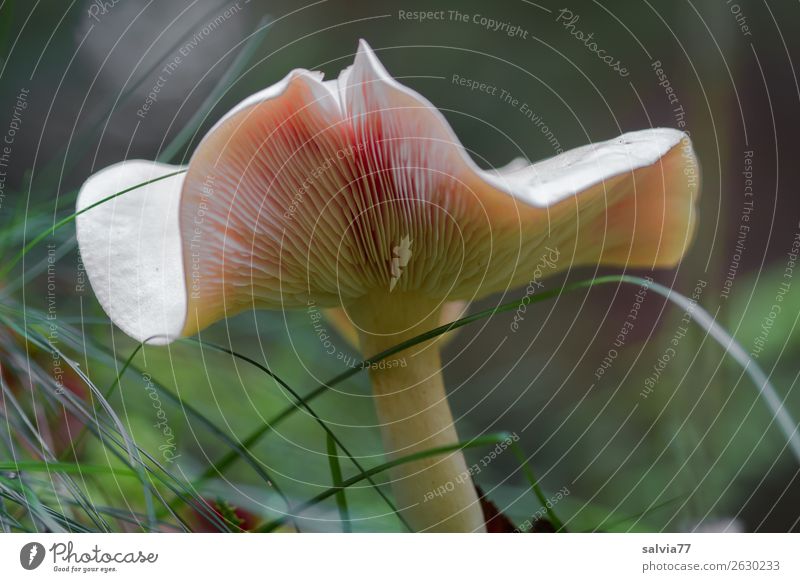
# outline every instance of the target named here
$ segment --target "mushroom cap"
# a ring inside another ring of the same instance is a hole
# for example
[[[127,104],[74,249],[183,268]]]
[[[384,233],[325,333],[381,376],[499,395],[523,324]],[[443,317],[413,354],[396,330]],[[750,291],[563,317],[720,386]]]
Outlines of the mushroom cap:
[[[472,300],[526,283],[538,265],[542,276],[577,265],[603,264],[653,268],[674,266],[682,257],[695,231],[699,170],[688,136],[674,129],[647,129],[578,148],[534,164],[516,160],[500,170],[483,171],[471,159],[440,112],[428,100],[392,79],[363,40],[352,64],[333,81],[323,81],[320,73],[297,69],[276,84],[242,101],[213,126],[197,147],[184,174],[145,185],[77,216],[78,241],[89,279],[102,306],[118,326],[136,340],[164,343],[193,333],[222,318],[253,308],[303,308],[311,302],[322,307],[346,307],[373,292],[424,295],[441,301]],[[79,211],[124,188],[176,171],[177,167],[137,160],[119,163],[90,176],[78,195]],[[541,269],[541,258],[555,249],[559,260]]]

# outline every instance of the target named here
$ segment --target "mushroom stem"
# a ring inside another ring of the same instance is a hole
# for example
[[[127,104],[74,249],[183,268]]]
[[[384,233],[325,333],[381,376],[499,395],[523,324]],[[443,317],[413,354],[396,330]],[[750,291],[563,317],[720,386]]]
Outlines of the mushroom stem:
[[[444,387],[438,341],[434,339],[400,352],[370,367],[369,371],[385,449],[391,459],[459,442]],[[391,471],[392,485],[399,509],[411,527],[417,531],[440,532],[485,532],[483,513],[462,452],[456,451],[397,466]],[[440,314],[440,303],[409,294],[393,293],[359,300],[358,305],[348,310],[359,330],[361,351],[368,358],[438,325]]]

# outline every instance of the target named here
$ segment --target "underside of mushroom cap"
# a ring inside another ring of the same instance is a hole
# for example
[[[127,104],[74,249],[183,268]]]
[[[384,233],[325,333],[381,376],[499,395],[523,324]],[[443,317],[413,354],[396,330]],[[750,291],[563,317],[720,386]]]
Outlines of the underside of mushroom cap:
[[[598,263],[651,267],[675,265],[693,237],[699,177],[695,157],[686,134],[666,128],[629,133],[614,140],[588,145],[532,165],[524,164],[497,171],[483,171],[472,161],[439,111],[428,100],[392,79],[363,41],[353,64],[334,81],[323,82],[320,74],[299,70],[233,109],[205,136],[191,160],[178,199],[184,305],[181,334],[189,335],[221,318],[249,308],[298,308],[312,302],[323,307],[348,305],[371,293],[414,293],[444,300],[470,300],[525,283],[544,254],[557,250],[560,261],[547,267],[542,276],[571,266]],[[114,297],[112,287],[100,299],[114,321],[132,304],[130,295]],[[94,288],[111,272],[101,251],[88,267]],[[121,239],[100,236],[80,244],[120,244]],[[133,324],[120,327],[138,339],[145,339]],[[170,293],[155,282],[142,292]],[[125,321],[147,316],[141,311],[121,315]],[[84,224],[95,221],[92,210],[82,217]],[[125,236],[142,238],[133,225]],[[91,179],[83,189],[98,187]]]

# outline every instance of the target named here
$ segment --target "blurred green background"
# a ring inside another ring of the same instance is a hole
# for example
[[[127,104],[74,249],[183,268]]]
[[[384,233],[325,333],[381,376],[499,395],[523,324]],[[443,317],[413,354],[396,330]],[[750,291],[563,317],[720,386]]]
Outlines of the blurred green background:
[[[711,1],[436,2],[155,0],[3,2],[0,6],[0,134],[16,123],[0,200],[4,260],[73,209],[75,190],[93,171],[127,158],[156,159],[187,125],[190,129],[173,159],[185,162],[205,129],[242,98],[279,80],[292,68],[319,69],[332,79],[352,61],[359,37],[368,40],[391,73],[439,106],[479,165],[494,168],[520,156],[536,161],[563,150],[650,126],[682,127],[690,132],[704,173],[698,235],[687,257],[676,271],[641,272],[687,296],[703,281],[699,302],[751,352],[784,280],[791,283],[758,357],[794,417],[800,416],[798,389],[800,283],[784,277],[800,219],[798,145],[797,2]],[[684,315],[650,292],[628,341],[599,380],[596,376],[637,294],[635,285],[607,285],[531,306],[518,333],[508,334],[513,314],[499,315],[461,330],[445,351],[446,379],[461,438],[501,431],[516,433],[547,495],[569,488],[555,509],[570,530],[799,530],[798,464],[751,381],[713,339],[693,325],[647,399],[640,394]],[[235,439],[243,439],[294,400],[262,371],[242,361],[188,342],[143,350],[115,387],[115,377],[137,345],[110,325],[92,295],[75,250],[74,227],[67,226],[50,235],[0,280],[4,319],[0,351],[3,373],[2,483],[12,491],[25,472],[10,470],[14,462],[50,458],[56,444],[70,463],[123,466],[95,436],[73,451],[68,444],[84,423],[66,414],[54,389],[52,355],[24,338],[25,325],[56,326],[61,348],[100,389],[115,388],[109,400],[122,426],[177,479],[191,480],[232,448],[179,403],[159,399],[175,439],[165,439],[142,370]],[[301,394],[346,368],[344,361],[326,354],[306,313],[245,313],[203,333],[203,338],[261,361]],[[249,450],[292,503],[307,499],[332,486],[324,433],[307,412],[300,410]],[[84,525],[83,502],[135,516],[146,511],[145,495],[135,477],[83,476],[73,483],[38,472],[27,483],[43,500]],[[313,407],[366,467],[384,460],[366,375],[360,374],[314,402]],[[198,495],[222,500],[262,521],[277,516],[285,503],[246,462],[239,461],[202,485]],[[518,524],[540,509],[513,454],[503,454],[475,479],[490,499]],[[372,488],[363,482],[347,491],[355,531],[395,531],[401,526]],[[604,64],[564,27],[562,9],[580,17],[575,23],[630,72],[624,77]],[[497,97],[453,83],[454,75],[497,86],[529,106],[553,132],[549,136],[518,108]],[[336,504],[330,499],[297,520],[302,531],[341,531]],[[146,115],[137,115],[162,70],[177,54],[183,57]],[[754,203],[746,237],[741,237],[747,159],[751,159]],[[547,282],[549,289],[598,274],[584,268]],[[401,15],[418,10],[445,11],[442,19],[419,23]],[[482,26],[480,15],[519,28],[514,36]],[[71,391],[87,403],[93,399],[76,372],[70,372]],[[8,515],[25,520],[9,492],[4,501]],[[338,353],[359,357],[331,328]],[[118,519],[108,529],[140,529],[139,521]],[[511,295],[484,300],[475,310],[515,298]],[[663,69],[674,97],[671,101],[657,69]],[[50,527],[37,517],[19,527]],[[209,116],[196,118],[212,95]],[[160,454],[175,444],[173,463]],[[203,27],[217,19],[214,31],[203,35]],[[343,459],[345,476],[355,472]],[[469,21],[450,17],[455,9]]]

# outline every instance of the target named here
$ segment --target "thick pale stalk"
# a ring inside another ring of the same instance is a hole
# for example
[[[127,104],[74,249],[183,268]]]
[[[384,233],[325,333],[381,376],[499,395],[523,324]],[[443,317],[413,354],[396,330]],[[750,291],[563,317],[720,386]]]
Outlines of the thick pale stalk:
[[[438,341],[431,340],[394,355],[369,369],[385,449],[392,459],[421,451],[457,443],[458,439],[443,383]],[[448,532],[463,532],[486,531],[482,511],[462,451],[457,451],[398,466],[391,472],[392,484],[399,510],[415,531]],[[439,325],[438,304],[427,299],[397,293],[368,297],[349,310],[359,331],[361,349],[366,358]]]

